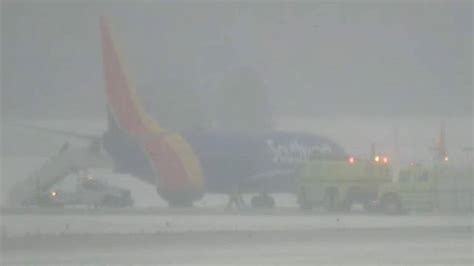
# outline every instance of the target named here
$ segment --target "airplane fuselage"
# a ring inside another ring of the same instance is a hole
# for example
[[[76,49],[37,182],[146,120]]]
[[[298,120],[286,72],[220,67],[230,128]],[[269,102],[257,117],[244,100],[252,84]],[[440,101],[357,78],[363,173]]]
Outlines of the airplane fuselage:
[[[345,151],[336,143],[326,138],[313,134],[275,131],[261,132],[195,131],[181,134],[188,141],[197,157],[203,172],[204,192],[221,193],[228,193],[239,187],[246,192],[259,192],[264,185],[267,192],[292,192],[294,188],[292,180],[293,173],[297,166],[310,159],[338,159],[343,160],[347,157]],[[133,139],[128,137],[124,132],[109,130],[104,136],[104,147],[115,161],[115,168],[118,172],[131,174],[150,184],[157,184],[157,175],[142,149]]]

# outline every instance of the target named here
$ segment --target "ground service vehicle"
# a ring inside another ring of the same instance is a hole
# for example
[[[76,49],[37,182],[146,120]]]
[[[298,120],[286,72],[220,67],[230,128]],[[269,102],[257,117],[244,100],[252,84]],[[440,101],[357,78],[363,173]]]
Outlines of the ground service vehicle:
[[[406,211],[431,211],[454,212],[473,212],[474,186],[473,165],[463,166],[456,166],[450,165],[447,161],[435,163],[432,167],[428,168],[418,164],[412,164],[401,169],[398,178],[397,182],[385,184],[380,188],[377,206],[387,213],[400,213]]]
[[[372,203],[376,201],[380,185],[392,182],[391,169],[386,157],[375,156],[374,161],[361,161],[351,157],[346,161],[312,161],[305,163],[297,175],[298,198],[298,202],[301,208],[309,210],[317,206],[322,206],[329,211],[338,210],[344,210],[349,211],[354,203],[361,203],[367,211],[372,208]]]
[[[48,191],[36,193],[38,194],[30,200],[28,205],[34,205],[46,207],[61,207],[69,205],[78,205],[98,208],[99,207],[129,207],[133,205],[133,201],[129,190],[113,186],[108,184],[89,175],[79,178],[74,191],[64,191],[60,189],[54,188]]]
[[[80,178],[76,186],[75,191],[69,193],[53,190],[50,193],[54,205],[83,205],[93,207],[129,207],[133,205],[133,201],[129,190],[110,185],[89,175]]]
[[[93,169],[110,168],[111,163],[109,159],[96,144],[91,143],[91,146],[81,147],[70,146],[66,142],[58,153],[51,156],[37,169],[27,177],[18,181],[9,191],[9,204],[13,207],[44,205],[52,204],[51,195],[53,187],[62,182],[70,176],[78,174],[88,169]]]

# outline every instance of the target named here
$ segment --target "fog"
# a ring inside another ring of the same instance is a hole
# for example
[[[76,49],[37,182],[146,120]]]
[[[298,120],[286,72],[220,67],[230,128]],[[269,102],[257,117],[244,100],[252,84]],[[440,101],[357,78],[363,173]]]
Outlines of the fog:
[[[248,68],[255,72],[264,84],[272,107],[277,114],[316,115],[339,113],[348,114],[412,115],[417,114],[442,116],[451,115],[472,116],[472,11],[470,1],[457,1],[453,3],[427,3],[420,1],[412,3],[287,3],[216,2],[192,4],[188,3],[146,2],[134,4],[100,3],[83,1],[70,3],[26,2],[14,3],[6,0],[2,9],[2,110],[7,114],[29,116],[75,116],[88,117],[103,113],[103,96],[98,92],[104,86],[101,74],[98,17],[103,14],[109,15],[134,81],[141,94],[151,97],[150,108],[158,101],[157,91],[176,90],[195,90],[203,104],[212,104],[211,90],[215,90],[239,68]],[[65,99],[76,99],[73,104]]]
[[[73,265],[132,265],[155,264],[204,265],[390,265],[394,264],[467,265],[473,264],[473,157],[474,137],[472,65],[472,2],[389,1],[337,2],[223,1],[6,1],[1,2],[1,198],[2,242],[0,256],[2,265],[60,264]],[[388,171],[376,181],[355,180],[358,170],[348,168],[348,157],[365,166],[362,177],[376,175],[366,167],[379,167],[373,156],[386,160]],[[398,174],[404,172],[425,172],[430,184],[413,184],[406,195]],[[400,212],[387,214],[383,202],[389,192],[396,196]],[[100,187],[102,192],[78,191],[88,184]],[[333,200],[328,202],[328,191],[337,191]],[[440,180],[437,168],[448,169]]]

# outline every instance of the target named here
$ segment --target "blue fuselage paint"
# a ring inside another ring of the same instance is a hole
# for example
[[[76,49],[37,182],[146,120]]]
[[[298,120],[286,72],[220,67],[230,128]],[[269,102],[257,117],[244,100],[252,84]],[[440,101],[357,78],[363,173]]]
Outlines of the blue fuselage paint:
[[[256,133],[252,132],[197,131],[196,131],[181,134],[189,143],[196,154],[203,170],[205,192],[226,193],[233,191],[238,187],[247,192],[257,192],[263,189],[269,192],[292,192],[294,188],[293,178],[295,169],[302,163],[310,159],[330,159],[343,160],[348,157],[342,147],[329,139],[315,134],[274,131]],[[148,183],[157,184],[157,175],[152,169],[148,160],[137,142],[120,130],[109,129],[103,136],[104,147],[114,160],[116,172],[126,173],[139,178]]]

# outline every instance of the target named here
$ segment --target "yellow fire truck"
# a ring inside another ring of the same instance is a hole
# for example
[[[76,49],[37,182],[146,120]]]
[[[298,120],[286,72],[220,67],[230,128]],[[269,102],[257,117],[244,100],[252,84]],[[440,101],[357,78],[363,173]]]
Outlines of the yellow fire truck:
[[[378,194],[381,186],[392,181],[391,168],[387,157],[379,156],[375,156],[374,161],[364,161],[351,157],[346,161],[322,161],[316,160],[305,163],[297,175],[297,188],[298,203],[302,209],[309,210],[315,207],[324,207],[327,211],[342,210],[349,211],[355,203],[362,204],[366,210],[371,210],[373,206],[372,204],[377,201]]]
[[[406,211],[430,211],[453,212],[472,212],[474,208],[474,178],[473,165],[453,166],[447,160],[435,163],[433,166],[428,168],[418,164],[412,164],[401,169],[398,178],[396,182],[384,184],[380,189],[376,205],[387,213],[400,213]]]

